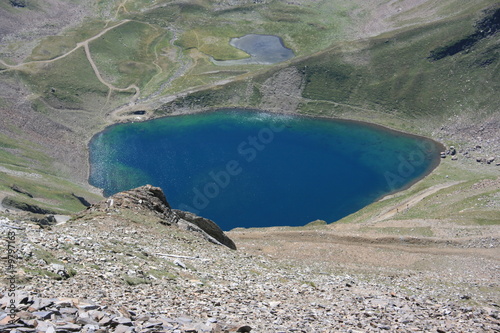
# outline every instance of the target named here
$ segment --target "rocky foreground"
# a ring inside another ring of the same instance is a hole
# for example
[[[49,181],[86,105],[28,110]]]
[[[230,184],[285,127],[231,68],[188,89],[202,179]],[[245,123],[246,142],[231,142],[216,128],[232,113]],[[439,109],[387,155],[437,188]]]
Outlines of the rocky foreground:
[[[500,332],[497,268],[494,261],[485,260],[481,266],[491,274],[477,280],[478,288],[486,288],[486,292],[476,295],[462,284],[444,283],[430,273],[413,271],[389,276],[382,271],[367,273],[350,269],[346,266],[333,267],[320,262],[275,256],[251,254],[244,249],[235,250],[235,244],[208,220],[171,210],[162,192],[151,186],[119,194],[95,205],[66,223],[54,224],[52,219],[29,220],[29,216],[8,214],[0,219],[0,229],[6,242],[2,242],[2,260],[9,261],[9,247],[14,251],[13,270],[2,269],[0,332],[385,332]]]

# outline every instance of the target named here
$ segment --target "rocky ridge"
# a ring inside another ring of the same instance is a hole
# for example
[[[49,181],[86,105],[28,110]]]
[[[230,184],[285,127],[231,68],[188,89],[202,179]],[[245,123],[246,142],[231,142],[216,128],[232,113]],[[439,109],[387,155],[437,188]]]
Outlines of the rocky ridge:
[[[439,277],[422,272],[401,270],[400,274],[387,275],[382,271],[366,274],[342,266],[336,269],[317,261],[278,258],[274,256],[250,254],[241,247],[236,251],[212,242],[200,233],[179,226],[167,203],[154,187],[147,187],[122,193],[93,206],[68,222],[55,225],[37,224],[22,215],[10,215],[0,218],[0,231],[5,240],[11,231],[14,235],[15,297],[9,296],[9,273],[3,270],[0,307],[0,332],[293,332],[496,332],[500,330],[498,294],[482,296],[475,295],[461,285],[440,281]],[[16,308],[14,323],[10,324],[9,307],[12,299]],[[2,241],[2,257],[7,253],[7,245]]]
[[[161,188],[149,185],[145,185],[131,190],[118,193],[89,207],[85,213],[92,212],[120,212],[120,209],[125,209],[137,212],[145,213],[157,217],[160,224],[169,225],[176,225],[180,228],[196,232],[209,241],[218,244],[224,245],[232,249],[236,249],[234,242],[226,236],[222,230],[211,220],[197,216],[195,214],[178,210],[172,210]]]

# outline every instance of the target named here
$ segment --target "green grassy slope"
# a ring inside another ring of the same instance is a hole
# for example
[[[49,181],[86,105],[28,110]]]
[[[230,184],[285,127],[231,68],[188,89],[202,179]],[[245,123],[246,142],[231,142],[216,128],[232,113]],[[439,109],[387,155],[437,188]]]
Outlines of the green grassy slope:
[[[332,47],[315,55],[294,61],[292,65],[300,71],[305,82],[299,112],[311,114],[332,115],[355,114],[360,110],[373,110],[390,116],[428,124],[429,119],[440,122],[454,114],[477,112],[485,117],[499,111],[500,97],[495,92],[500,89],[499,74],[500,42],[496,36],[488,36],[470,48],[451,56],[436,60],[429,58],[434,51],[461,40],[475,31],[475,22],[482,16],[492,16],[495,12],[474,12],[430,24],[388,33],[368,40],[339,43]],[[174,102],[178,105],[195,105],[202,100],[204,105],[214,107],[229,106],[235,101],[244,101],[254,107],[260,107],[261,85],[278,71],[274,69],[253,77],[254,91],[248,92],[248,80],[228,84],[225,89],[202,91],[188,96],[182,100]]]
[[[391,112],[407,118],[436,117],[446,117],[455,112],[476,109],[488,109],[492,113],[500,103],[499,97],[495,92],[500,88],[498,63],[499,59],[500,45],[498,38],[486,38],[473,47],[456,55],[437,60],[428,59],[432,51],[452,41],[459,40],[471,32],[475,15],[471,15],[414,29],[399,33],[389,34],[370,40],[368,46],[358,50],[346,52],[340,48],[306,60],[298,64],[304,71],[307,83],[303,95],[307,99],[332,101]]]
[[[68,134],[56,144],[31,145],[27,133],[24,141],[12,140],[14,134],[23,137],[24,129],[18,124],[0,121],[0,165],[12,171],[2,173],[0,192],[53,209],[79,210],[70,193],[77,191],[65,178],[81,183],[86,180],[60,170],[61,165],[68,168],[69,163],[58,159],[59,145],[85,141],[114,120],[108,114],[129,104],[138,109],[153,110],[160,116],[181,108],[192,110],[233,106],[253,108],[269,108],[269,83],[286,99],[288,81],[272,81],[278,74],[291,68],[296,69],[301,86],[298,94],[290,97],[293,112],[365,120],[416,133],[429,135],[451,117],[464,115],[476,123],[498,112],[500,83],[499,79],[500,43],[497,34],[480,32],[495,26],[498,5],[496,1],[482,0],[464,4],[459,0],[425,1],[418,5],[404,1],[396,3],[382,0],[367,4],[365,0],[301,2],[287,3],[279,1],[260,2],[243,1],[231,6],[219,1],[193,0],[183,2],[131,0],[125,2],[107,0],[95,2],[93,16],[60,32],[57,36],[49,35],[32,44],[31,55],[23,60],[9,58],[7,53],[0,53],[0,110],[14,110],[20,103],[30,109],[34,119],[43,119],[60,125]],[[255,65],[219,67],[210,61],[210,57],[221,60],[244,58],[246,54],[228,45],[229,39],[249,33],[276,34],[297,54],[296,58],[276,66]],[[35,192],[34,198],[26,198],[9,190],[12,183]],[[32,167],[42,177],[32,183],[15,172],[29,172]],[[161,97],[197,90],[166,104],[162,104]],[[87,167],[82,157],[87,154],[79,145],[82,169]],[[7,8],[12,15],[23,15],[23,10]],[[89,55],[82,46],[88,41]],[[219,80],[232,81],[223,86]]]
[[[120,26],[108,32],[98,39],[90,43],[90,50],[93,58],[96,64],[106,81],[120,88],[125,88],[131,84],[135,84],[142,88],[157,72],[157,65],[161,70],[161,66],[155,63],[157,58],[156,53],[157,44],[164,42],[167,38],[167,34],[162,30],[143,23],[131,21]]]

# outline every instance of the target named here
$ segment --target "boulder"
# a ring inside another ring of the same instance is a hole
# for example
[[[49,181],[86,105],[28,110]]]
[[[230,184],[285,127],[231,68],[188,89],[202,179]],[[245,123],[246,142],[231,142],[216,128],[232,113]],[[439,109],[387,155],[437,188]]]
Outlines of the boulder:
[[[31,221],[36,223],[42,226],[46,226],[53,225],[57,223],[57,221],[54,215],[47,215],[43,217],[34,217],[30,218]]]
[[[118,209],[127,209],[152,213],[162,220],[162,223],[170,225],[177,222],[178,218],[173,212],[161,188],[149,185],[145,185],[131,190],[120,192],[106,199],[94,204],[87,208],[87,211],[93,212],[98,211],[105,212],[114,211]]]
[[[224,245],[232,249],[236,249],[234,242],[228,237],[225,234],[215,222],[206,218],[200,217],[192,213],[179,210],[174,210],[175,214],[177,214],[181,219],[193,224],[198,227],[223,245]]]
[[[26,0],[9,0],[10,4],[14,7],[23,8],[27,6]]]

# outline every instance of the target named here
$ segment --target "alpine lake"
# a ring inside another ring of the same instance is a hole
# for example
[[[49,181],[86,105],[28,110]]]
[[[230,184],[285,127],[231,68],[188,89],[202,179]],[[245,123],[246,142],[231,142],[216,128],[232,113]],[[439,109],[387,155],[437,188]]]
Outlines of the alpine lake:
[[[256,110],[224,109],[215,111],[162,118],[144,122],[113,125],[95,136],[90,143],[90,184],[103,189],[106,196],[146,184],[162,187],[172,208],[189,211],[214,221],[224,230],[240,227],[301,226],[318,219],[333,223],[388,194],[405,188],[422,178],[439,164],[441,145],[431,140],[363,123],[283,114],[268,113]]]

